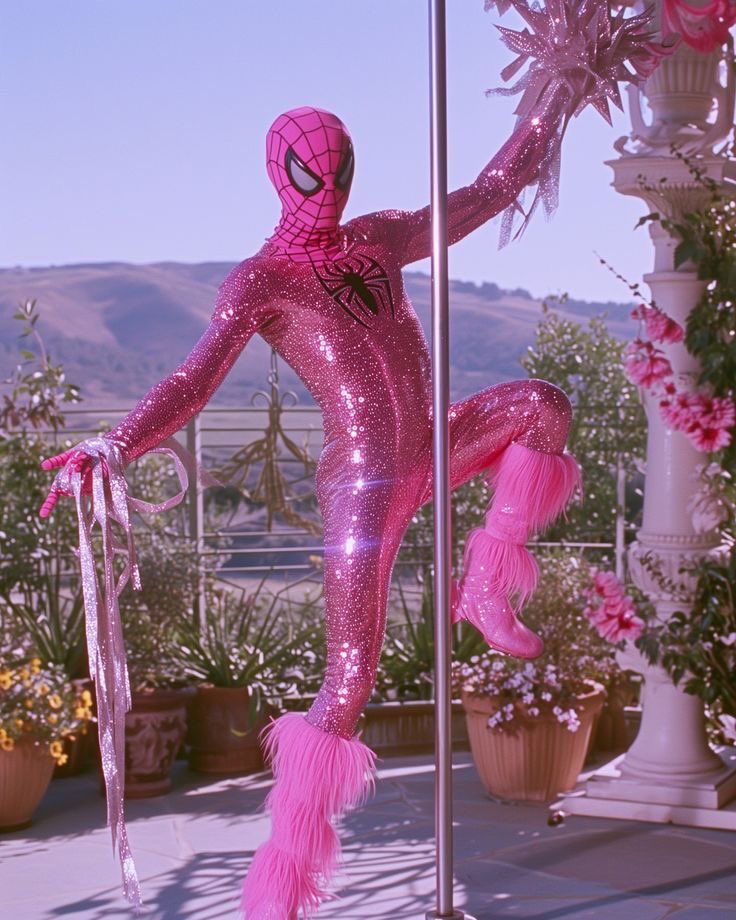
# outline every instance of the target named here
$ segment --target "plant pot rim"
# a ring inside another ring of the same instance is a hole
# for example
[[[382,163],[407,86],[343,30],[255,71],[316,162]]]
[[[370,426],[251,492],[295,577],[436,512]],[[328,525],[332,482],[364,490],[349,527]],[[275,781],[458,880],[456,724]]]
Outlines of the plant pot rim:
[[[425,711],[435,708],[435,700],[392,700],[386,701],[369,703],[364,709],[368,712],[375,712],[382,711],[386,712],[393,711],[397,712],[410,710]],[[462,701],[458,699],[452,699],[452,707],[456,709],[462,706]]]
[[[471,712],[485,715],[489,715],[498,710],[499,706],[499,697],[488,694],[476,694],[463,691],[462,696],[462,704],[467,714]],[[606,691],[603,685],[594,681],[588,681],[589,690],[575,696],[574,705],[587,710],[601,708],[606,697]],[[533,723],[556,718],[551,711],[542,710],[538,716],[531,716],[527,714],[525,704],[518,701],[514,721]]]

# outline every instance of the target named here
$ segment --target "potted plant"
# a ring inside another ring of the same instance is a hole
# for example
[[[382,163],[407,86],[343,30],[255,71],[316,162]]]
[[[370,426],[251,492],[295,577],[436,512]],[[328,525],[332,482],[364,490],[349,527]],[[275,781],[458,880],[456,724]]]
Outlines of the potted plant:
[[[92,716],[90,691],[75,692],[62,667],[57,665],[43,665],[39,658],[18,664],[11,664],[9,659],[0,660],[0,830],[11,830],[28,825],[50,782],[55,764],[63,764],[67,756],[64,752],[64,741],[76,733],[85,732]]]
[[[14,374],[4,382],[0,412],[0,552],[3,562],[0,574],[0,654],[13,652],[40,659],[42,665],[60,665],[70,680],[78,682],[75,691],[90,690],[86,668],[84,627],[80,585],[73,554],[77,538],[77,526],[73,516],[60,514],[43,521],[37,514],[48,488],[48,474],[41,469],[41,459],[58,452],[65,423],[64,404],[80,401],[77,388],[65,382],[63,366],[52,363],[38,328],[39,313],[34,300],[22,303],[14,317],[25,325],[20,338],[33,341],[36,352],[23,348]],[[57,768],[56,774],[76,772],[84,766],[92,734],[76,733],[73,742],[68,735],[64,740],[65,765]]]
[[[399,617],[388,625],[372,701],[366,708],[362,739],[380,756],[426,753],[433,750],[435,741],[434,679],[434,597],[431,565],[420,567],[417,577],[420,589],[418,605],[410,604],[409,592],[398,582],[400,604]],[[482,638],[467,622],[454,627],[455,639],[453,656],[456,661],[467,661],[487,648]],[[459,700],[453,702],[452,730],[453,746],[460,750],[468,748],[468,739],[462,705]]]
[[[165,794],[172,788],[171,770],[185,739],[187,727],[187,708],[193,692],[177,660],[177,633],[180,623],[192,620],[197,561],[191,547],[182,540],[175,541],[164,526],[158,525],[139,534],[139,564],[142,588],[138,593],[127,589],[119,598],[131,688],[132,708],[126,715],[125,791],[128,798],[142,798]]]
[[[490,650],[466,662],[453,664],[453,684],[465,707],[473,758],[483,783],[491,794],[514,800],[548,801],[560,792],[572,788],[583,765],[591,739],[595,718],[603,706],[606,684],[618,669],[614,657],[615,649],[594,633],[585,614],[585,590],[589,580],[587,564],[567,551],[545,554],[540,560],[541,577],[537,592],[525,608],[524,619],[545,640],[545,652],[539,660],[521,661]]]
[[[264,579],[253,592],[225,587],[210,587],[205,611],[200,623],[182,622],[178,628],[177,661],[183,673],[198,683],[189,710],[189,762],[192,769],[209,774],[237,775],[262,770],[263,762],[258,736],[270,713],[280,706],[283,698],[294,695],[295,686],[303,676],[297,664],[301,657],[309,658],[311,650],[317,643],[314,626],[310,623],[306,627],[292,624],[277,594],[268,601],[263,592]]]

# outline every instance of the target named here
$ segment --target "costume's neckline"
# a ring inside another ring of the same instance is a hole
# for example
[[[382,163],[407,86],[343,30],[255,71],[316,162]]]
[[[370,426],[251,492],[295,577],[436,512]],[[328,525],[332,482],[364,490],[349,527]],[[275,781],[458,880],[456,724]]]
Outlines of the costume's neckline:
[[[272,236],[266,239],[266,244],[271,252],[297,263],[321,264],[336,261],[346,256],[352,247],[352,241],[348,240],[343,228],[339,225],[336,231],[331,232],[313,231],[308,239],[299,239],[290,234],[281,233],[282,224],[278,224]]]

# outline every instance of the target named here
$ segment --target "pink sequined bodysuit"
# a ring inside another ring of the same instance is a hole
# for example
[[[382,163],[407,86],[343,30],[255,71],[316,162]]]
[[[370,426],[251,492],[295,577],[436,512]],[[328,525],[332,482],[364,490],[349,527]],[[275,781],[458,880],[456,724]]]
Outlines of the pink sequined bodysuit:
[[[378,212],[339,224],[352,179],[353,153],[348,131],[336,116],[314,108],[300,108],[278,118],[268,134],[268,170],[284,206],[281,222],[260,251],[233,269],[220,288],[211,323],[184,363],[156,386],[108,436],[120,445],[125,461],[132,461],[177,431],[207,403],[252,335],[259,333],[298,374],[324,412],[324,442],[315,479],[325,538],[324,574],[328,664],[324,684],[306,719],[314,726],[349,739],[372,690],[383,639],[390,577],[402,536],[415,511],[431,497],[431,364],[424,334],[403,286],[401,268],[430,254],[430,210]],[[557,453],[563,450],[570,423],[570,403],[559,389],[542,381],[526,380],[493,386],[452,406],[450,416],[452,488],[486,469],[512,441],[534,450]],[[449,194],[449,240],[454,243],[513,203],[523,188],[534,179],[555,121],[527,118],[473,184]]]

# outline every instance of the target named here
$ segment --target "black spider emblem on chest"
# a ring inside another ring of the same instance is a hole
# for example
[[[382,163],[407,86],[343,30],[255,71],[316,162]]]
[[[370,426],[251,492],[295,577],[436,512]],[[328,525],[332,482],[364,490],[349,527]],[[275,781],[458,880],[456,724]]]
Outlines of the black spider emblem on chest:
[[[363,326],[370,328],[370,318],[377,316],[382,312],[388,313],[394,318],[394,304],[389,277],[383,267],[371,257],[359,254],[354,254],[336,261],[313,265],[314,272],[322,287],[338,305]]]

